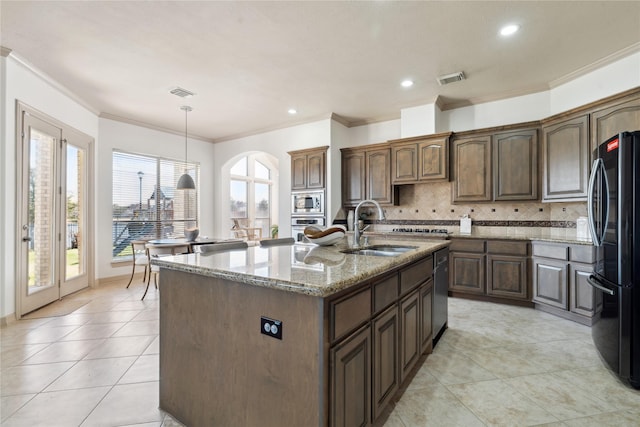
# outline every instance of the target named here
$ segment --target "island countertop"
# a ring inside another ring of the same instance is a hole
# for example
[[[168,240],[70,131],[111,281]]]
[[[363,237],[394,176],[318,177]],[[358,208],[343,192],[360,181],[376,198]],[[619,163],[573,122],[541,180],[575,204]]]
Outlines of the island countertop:
[[[446,240],[422,241],[411,240],[370,239],[369,245],[384,244],[413,246],[417,248],[394,256],[371,256],[351,254],[340,252],[349,248],[346,238],[338,244],[331,246],[318,246],[311,244],[300,244],[266,247],[250,247],[245,250],[237,250],[226,252],[200,253],[171,256],[152,259],[151,263],[167,269],[226,279],[251,285],[265,287],[320,297],[327,297],[405,264],[424,257],[437,250],[447,246],[451,243]]]

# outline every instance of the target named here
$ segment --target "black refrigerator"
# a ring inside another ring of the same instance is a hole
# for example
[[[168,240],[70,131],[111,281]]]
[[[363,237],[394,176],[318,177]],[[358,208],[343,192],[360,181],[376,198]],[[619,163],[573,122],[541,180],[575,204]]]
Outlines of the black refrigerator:
[[[594,161],[589,184],[588,214],[591,232],[596,251],[596,262],[593,273],[588,278],[588,283],[602,293],[602,309],[599,317],[592,327],[592,335],[595,345],[608,366],[622,378],[636,388],[640,388],[640,131],[620,133],[601,143],[593,152]]]

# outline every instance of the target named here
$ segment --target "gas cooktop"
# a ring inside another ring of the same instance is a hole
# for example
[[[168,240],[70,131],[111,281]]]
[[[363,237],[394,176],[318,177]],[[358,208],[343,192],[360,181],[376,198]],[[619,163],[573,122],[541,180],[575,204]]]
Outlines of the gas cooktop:
[[[439,229],[417,228],[395,228],[391,231],[395,232],[404,233],[414,233],[437,234],[442,234],[447,235],[448,231],[445,229]]]

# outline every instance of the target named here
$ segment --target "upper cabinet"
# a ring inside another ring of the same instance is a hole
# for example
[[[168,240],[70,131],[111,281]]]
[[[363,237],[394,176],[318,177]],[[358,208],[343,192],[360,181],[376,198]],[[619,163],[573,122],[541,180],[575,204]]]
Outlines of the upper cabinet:
[[[454,179],[452,190],[452,200],[457,203],[464,202],[534,200],[538,199],[538,149],[537,128],[512,129],[501,128],[494,131],[486,129],[477,133],[468,132],[453,140],[452,144]]]
[[[327,147],[316,148],[289,152],[291,159],[291,190],[320,189],[325,188],[326,158]]]
[[[419,182],[440,181],[449,179],[449,138],[452,133],[401,139],[391,141],[392,165],[392,184],[411,184]]]
[[[388,144],[381,144],[355,148],[342,149],[342,200],[344,206],[354,206],[363,200],[369,199],[377,201],[382,205],[391,205],[397,203],[397,190],[391,183],[391,150]]]
[[[611,137],[623,131],[631,131],[640,130],[640,93],[635,94],[610,102],[600,107],[591,113],[591,151],[598,147],[597,146]]]
[[[589,117],[587,113],[576,117],[557,119],[545,123],[542,128],[542,154],[543,176],[542,201],[586,201],[589,171],[590,148],[589,143]]]

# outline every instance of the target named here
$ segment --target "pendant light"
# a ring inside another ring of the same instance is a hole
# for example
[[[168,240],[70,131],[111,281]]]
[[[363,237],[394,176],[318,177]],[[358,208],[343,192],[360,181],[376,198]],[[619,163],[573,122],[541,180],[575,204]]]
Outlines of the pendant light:
[[[196,188],[193,178],[187,173],[187,147],[188,143],[187,138],[187,118],[188,112],[192,111],[192,108],[189,106],[182,106],[179,108],[185,112],[185,172],[180,177],[177,184],[176,189],[181,190],[191,190]]]

